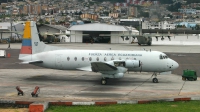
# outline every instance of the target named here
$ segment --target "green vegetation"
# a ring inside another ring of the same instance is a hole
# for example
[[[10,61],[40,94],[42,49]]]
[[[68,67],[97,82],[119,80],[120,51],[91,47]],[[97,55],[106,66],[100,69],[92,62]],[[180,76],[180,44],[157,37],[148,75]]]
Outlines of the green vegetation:
[[[148,19],[149,15],[149,12],[140,12],[140,16],[143,17],[147,17]]]
[[[158,102],[160,103],[155,102],[148,104],[130,104],[116,105],[98,106],[50,106],[48,110],[46,112],[82,112],[148,112],[146,111],[151,112],[199,112],[200,110],[200,101],[190,101],[186,102]]]
[[[102,3],[104,1],[109,1],[113,3],[119,2],[122,3],[120,2],[125,2],[125,0],[92,0],[100,3]]]
[[[12,2],[12,0],[0,0],[0,3],[3,3]]]
[[[167,7],[168,10],[172,12],[178,12],[178,9],[181,8],[181,3],[177,3],[172,5],[171,5]]]
[[[173,0],[152,0],[154,1],[158,1],[162,4],[172,4],[173,2]]]
[[[187,4],[196,3],[200,3],[200,0],[184,0],[187,1]]]

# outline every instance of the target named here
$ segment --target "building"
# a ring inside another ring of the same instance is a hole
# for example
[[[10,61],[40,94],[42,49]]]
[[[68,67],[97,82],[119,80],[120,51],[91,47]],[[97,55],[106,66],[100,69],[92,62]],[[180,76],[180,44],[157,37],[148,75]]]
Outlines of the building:
[[[182,26],[185,28],[192,28],[196,27],[197,23],[194,22],[196,21],[192,22],[180,22],[175,25]]]
[[[196,14],[196,9],[178,9],[179,12],[187,14]]]
[[[139,28],[139,21],[141,21],[141,19],[140,18],[137,18],[133,19],[120,19],[119,21],[119,25],[129,26],[137,28],[138,26]]]
[[[99,23],[90,23],[92,24],[75,25],[72,26],[67,30],[71,31],[71,38],[70,42],[88,43],[92,42],[91,41],[99,43],[131,43],[133,38],[129,36],[126,35],[128,35],[132,33],[130,29],[128,27],[119,25],[114,25]],[[123,35],[124,35],[126,36],[122,36]]]
[[[166,21],[158,22],[153,22],[146,21],[142,22],[142,29],[175,29],[176,28],[176,24],[171,23]]]
[[[95,22],[98,18],[98,15],[94,14],[89,14],[88,13],[80,15],[81,19],[88,19],[95,20]]]
[[[4,22],[0,23],[0,33],[1,31],[0,35],[0,39],[6,39],[11,37],[11,39],[15,39],[13,40],[18,39],[20,38],[21,40],[22,35],[14,33],[10,34],[12,33],[4,33],[5,30],[5,32],[9,31],[7,32],[11,31],[11,23],[9,22]],[[12,31],[23,32],[24,27],[23,23],[12,23]]]
[[[52,38],[52,34],[53,35],[57,34],[56,33],[59,35],[56,35],[56,37],[60,39],[60,42],[70,42],[70,36],[66,36],[66,34],[69,34],[69,31],[67,31],[67,28],[63,26],[59,25],[53,25],[45,24],[43,25],[39,27],[38,27],[41,34],[42,36],[43,34],[44,38]],[[50,40],[51,42],[51,39],[47,39]],[[54,37],[53,37],[54,39],[55,35]],[[61,35],[62,34],[64,35]]]

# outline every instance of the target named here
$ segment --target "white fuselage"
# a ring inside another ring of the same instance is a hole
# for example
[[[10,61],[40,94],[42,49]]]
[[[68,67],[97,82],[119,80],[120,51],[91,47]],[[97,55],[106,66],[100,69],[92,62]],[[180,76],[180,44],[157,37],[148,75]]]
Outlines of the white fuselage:
[[[43,52],[31,55],[31,59],[34,60],[41,60],[44,62],[39,64],[35,64],[35,65],[44,67],[48,68],[66,70],[76,70],[83,67],[91,66],[91,62],[105,62],[105,63],[112,60],[138,60],[142,62],[142,66],[140,67],[136,68],[128,68],[129,71],[141,71],[141,67],[142,67],[142,71],[145,72],[164,72],[171,71],[177,68],[178,67],[178,63],[171,59],[170,58],[160,59],[159,55],[167,55],[163,53],[156,51],[127,51],[107,50],[70,50],[66,49],[68,50],[56,50]],[[29,57],[24,58],[21,60],[25,61],[30,59],[30,55]]]

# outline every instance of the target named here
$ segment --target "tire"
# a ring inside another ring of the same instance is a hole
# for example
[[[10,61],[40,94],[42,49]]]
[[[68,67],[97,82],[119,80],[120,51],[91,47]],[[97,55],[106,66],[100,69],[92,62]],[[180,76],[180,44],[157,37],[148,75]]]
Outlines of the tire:
[[[107,80],[106,79],[102,79],[101,82],[102,85],[106,85],[107,84]]]
[[[194,78],[194,81],[198,80],[196,79],[198,78]]]
[[[142,44],[138,43],[139,46],[142,46],[140,45]]]
[[[148,42],[147,45],[150,46],[151,46],[151,42]]]
[[[152,81],[154,83],[158,83],[158,79],[157,78],[153,78]]]
[[[181,80],[186,81],[186,78],[184,77],[181,78],[183,79]]]

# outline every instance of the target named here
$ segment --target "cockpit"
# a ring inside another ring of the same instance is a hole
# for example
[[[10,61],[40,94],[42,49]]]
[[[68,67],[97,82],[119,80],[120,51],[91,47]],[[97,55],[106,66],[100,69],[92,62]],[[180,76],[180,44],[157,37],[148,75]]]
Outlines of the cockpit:
[[[168,56],[164,54],[160,54],[160,59],[168,59]]]

